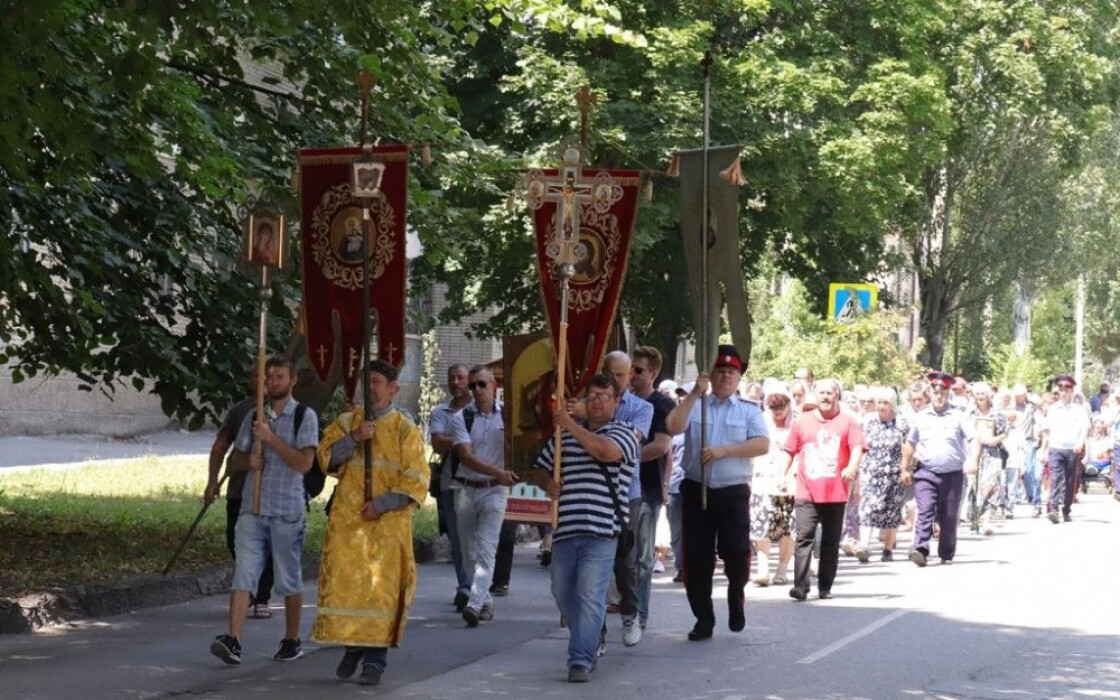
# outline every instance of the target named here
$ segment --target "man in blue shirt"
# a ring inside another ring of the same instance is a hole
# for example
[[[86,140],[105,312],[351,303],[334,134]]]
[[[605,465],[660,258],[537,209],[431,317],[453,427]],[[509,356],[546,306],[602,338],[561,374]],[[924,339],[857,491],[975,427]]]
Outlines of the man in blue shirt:
[[[980,450],[973,423],[964,411],[951,405],[950,390],[956,378],[946,373],[936,371],[929,374],[931,403],[915,415],[910,434],[903,444],[900,476],[902,485],[914,485],[917,514],[913,547],[909,558],[919,567],[926,567],[935,519],[939,527],[938,553],[942,564],[950,564],[955,556],[957,527],[965,471],[973,475],[978,469]]]
[[[266,416],[246,415],[234,444],[233,466],[263,472],[259,516],[252,513],[253,479],[245,479],[241,511],[235,529],[235,567],[229,609],[229,633],[218,636],[211,645],[211,653],[229,664],[241,664],[240,638],[249,604],[251,591],[255,590],[267,558],[271,557],[274,571],[274,592],[285,599],[285,634],[274,660],[289,661],[302,656],[299,629],[302,599],[301,553],[306,526],[305,515],[306,504],[303,477],[311,468],[318,439],[318,420],[314,411],[307,407],[297,430],[295,420],[298,403],[290,395],[296,379],[294,364],[286,358],[274,357],[266,362]],[[258,443],[263,447],[259,454],[254,448]]]
[[[744,591],[749,575],[749,516],[750,482],[753,470],[752,458],[769,452],[769,438],[762,412],[759,407],[740,398],[736,392],[745,365],[734,345],[720,345],[712,373],[700,373],[692,390],[669,415],[665,425],[671,435],[685,433],[684,467],[686,476],[682,483],[685,572],[684,580],[689,603],[697,622],[687,637],[693,641],[708,639],[713,635],[715,623],[712,595],[715,556],[717,545],[728,581],[729,630],[739,633],[745,626]],[[709,473],[706,508],[702,507],[702,470]],[[699,399],[706,404],[706,422],[702,425]],[[710,384],[713,393],[704,396]],[[707,433],[701,441],[702,426]]]

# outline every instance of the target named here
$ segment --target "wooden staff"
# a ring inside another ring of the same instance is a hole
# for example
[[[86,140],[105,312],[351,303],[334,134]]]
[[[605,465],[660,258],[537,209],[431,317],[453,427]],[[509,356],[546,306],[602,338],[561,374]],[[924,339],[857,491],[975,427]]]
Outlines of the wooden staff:
[[[371,307],[371,273],[369,235],[372,199],[366,198],[363,203],[362,259],[363,279],[363,368],[362,373],[363,421],[373,421],[372,398],[370,392],[371,352],[370,347],[372,332]],[[373,82],[372,75],[364,68],[357,80],[361,96],[361,145],[364,156],[366,152],[368,136],[367,123],[369,96]],[[364,471],[364,503],[372,502],[372,439],[368,438],[363,441]]]
[[[554,413],[567,409],[565,405],[567,361],[568,306],[569,282],[574,273],[574,267],[569,263],[565,263],[560,266],[561,287],[560,294],[560,306],[559,341],[557,353],[557,367],[555,401],[556,405]],[[555,427],[554,442],[553,481],[559,485],[561,479],[562,443],[562,429],[557,421]],[[558,500],[553,500],[552,505],[552,527],[554,531],[558,526]]]
[[[707,51],[701,63],[704,75],[703,133],[703,164],[702,185],[703,189],[702,204],[703,209],[701,234],[701,325],[695,357],[698,373],[709,367],[708,348],[708,240],[710,221],[709,163],[710,157],[710,71],[713,60],[711,52]],[[707,411],[706,396],[701,395],[700,412],[701,424],[700,429],[701,509],[706,511],[710,470],[702,458],[707,439]]]
[[[162,571],[162,575],[167,575],[179,558],[197,527],[209,508],[213,501],[209,503],[205,503],[196,517],[189,527],[179,545]],[[222,477],[218,484],[215,494],[219,493],[222,486],[226,481],[229,475],[227,471]]]
[[[266,421],[264,408],[267,342],[267,323],[268,305],[271,295],[271,290],[269,284],[269,268],[267,264],[262,264],[261,292],[260,296],[261,300],[257,370],[256,407],[255,421]],[[254,439],[253,448],[253,454],[262,458],[262,469],[253,470],[253,482],[252,513],[255,517],[260,514],[260,505],[263,474],[263,444],[259,439]]]

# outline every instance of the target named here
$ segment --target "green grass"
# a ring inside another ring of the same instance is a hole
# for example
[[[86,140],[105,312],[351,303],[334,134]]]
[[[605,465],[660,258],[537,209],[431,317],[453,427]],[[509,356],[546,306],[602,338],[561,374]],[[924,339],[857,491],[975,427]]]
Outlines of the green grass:
[[[15,596],[78,584],[109,583],[138,575],[160,573],[201,508],[206,478],[205,457],[150,457],[99,463],[62,470],[34,470],[0,476],[0,596]],[[209,508],[172,572],[202,571],[230,561],[225,544],[225,502],[219,499]],[[330,487],[312,504],[304,550],[317,553],[322,547],[326,523],[323,507]],[[424,538],[434,536],[438,528],[434,505],[418,510],[414,516],[414,535]]]

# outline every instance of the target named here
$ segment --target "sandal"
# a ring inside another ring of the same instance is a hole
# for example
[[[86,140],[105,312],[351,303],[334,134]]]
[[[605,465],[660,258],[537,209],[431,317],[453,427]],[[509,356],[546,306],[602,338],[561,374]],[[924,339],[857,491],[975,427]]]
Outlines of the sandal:
[[[267,604],[256,604],[252,606],[252,617],[256,619],[271,619],[272,616],[272,612]]]

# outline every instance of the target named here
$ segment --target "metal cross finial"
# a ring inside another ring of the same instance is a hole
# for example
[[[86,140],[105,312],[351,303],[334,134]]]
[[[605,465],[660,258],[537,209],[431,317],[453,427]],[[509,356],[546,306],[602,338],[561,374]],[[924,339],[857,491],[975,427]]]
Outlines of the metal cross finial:
[[[360,143],[363,148],[367,145],[367,124],[369,97],[374,81],[373,75],[369,72],[368,68],[364,67],[355,80],[359,88],[361,101],[361,126]]]
[[[588,146],[588,133],[589,115],[591,107],[597,100],[596,94],[592,91],[588,85],[584,85],[576,94],[576,99],[581,114],[580,121],[580,140],[582,147],[586,149]]]

